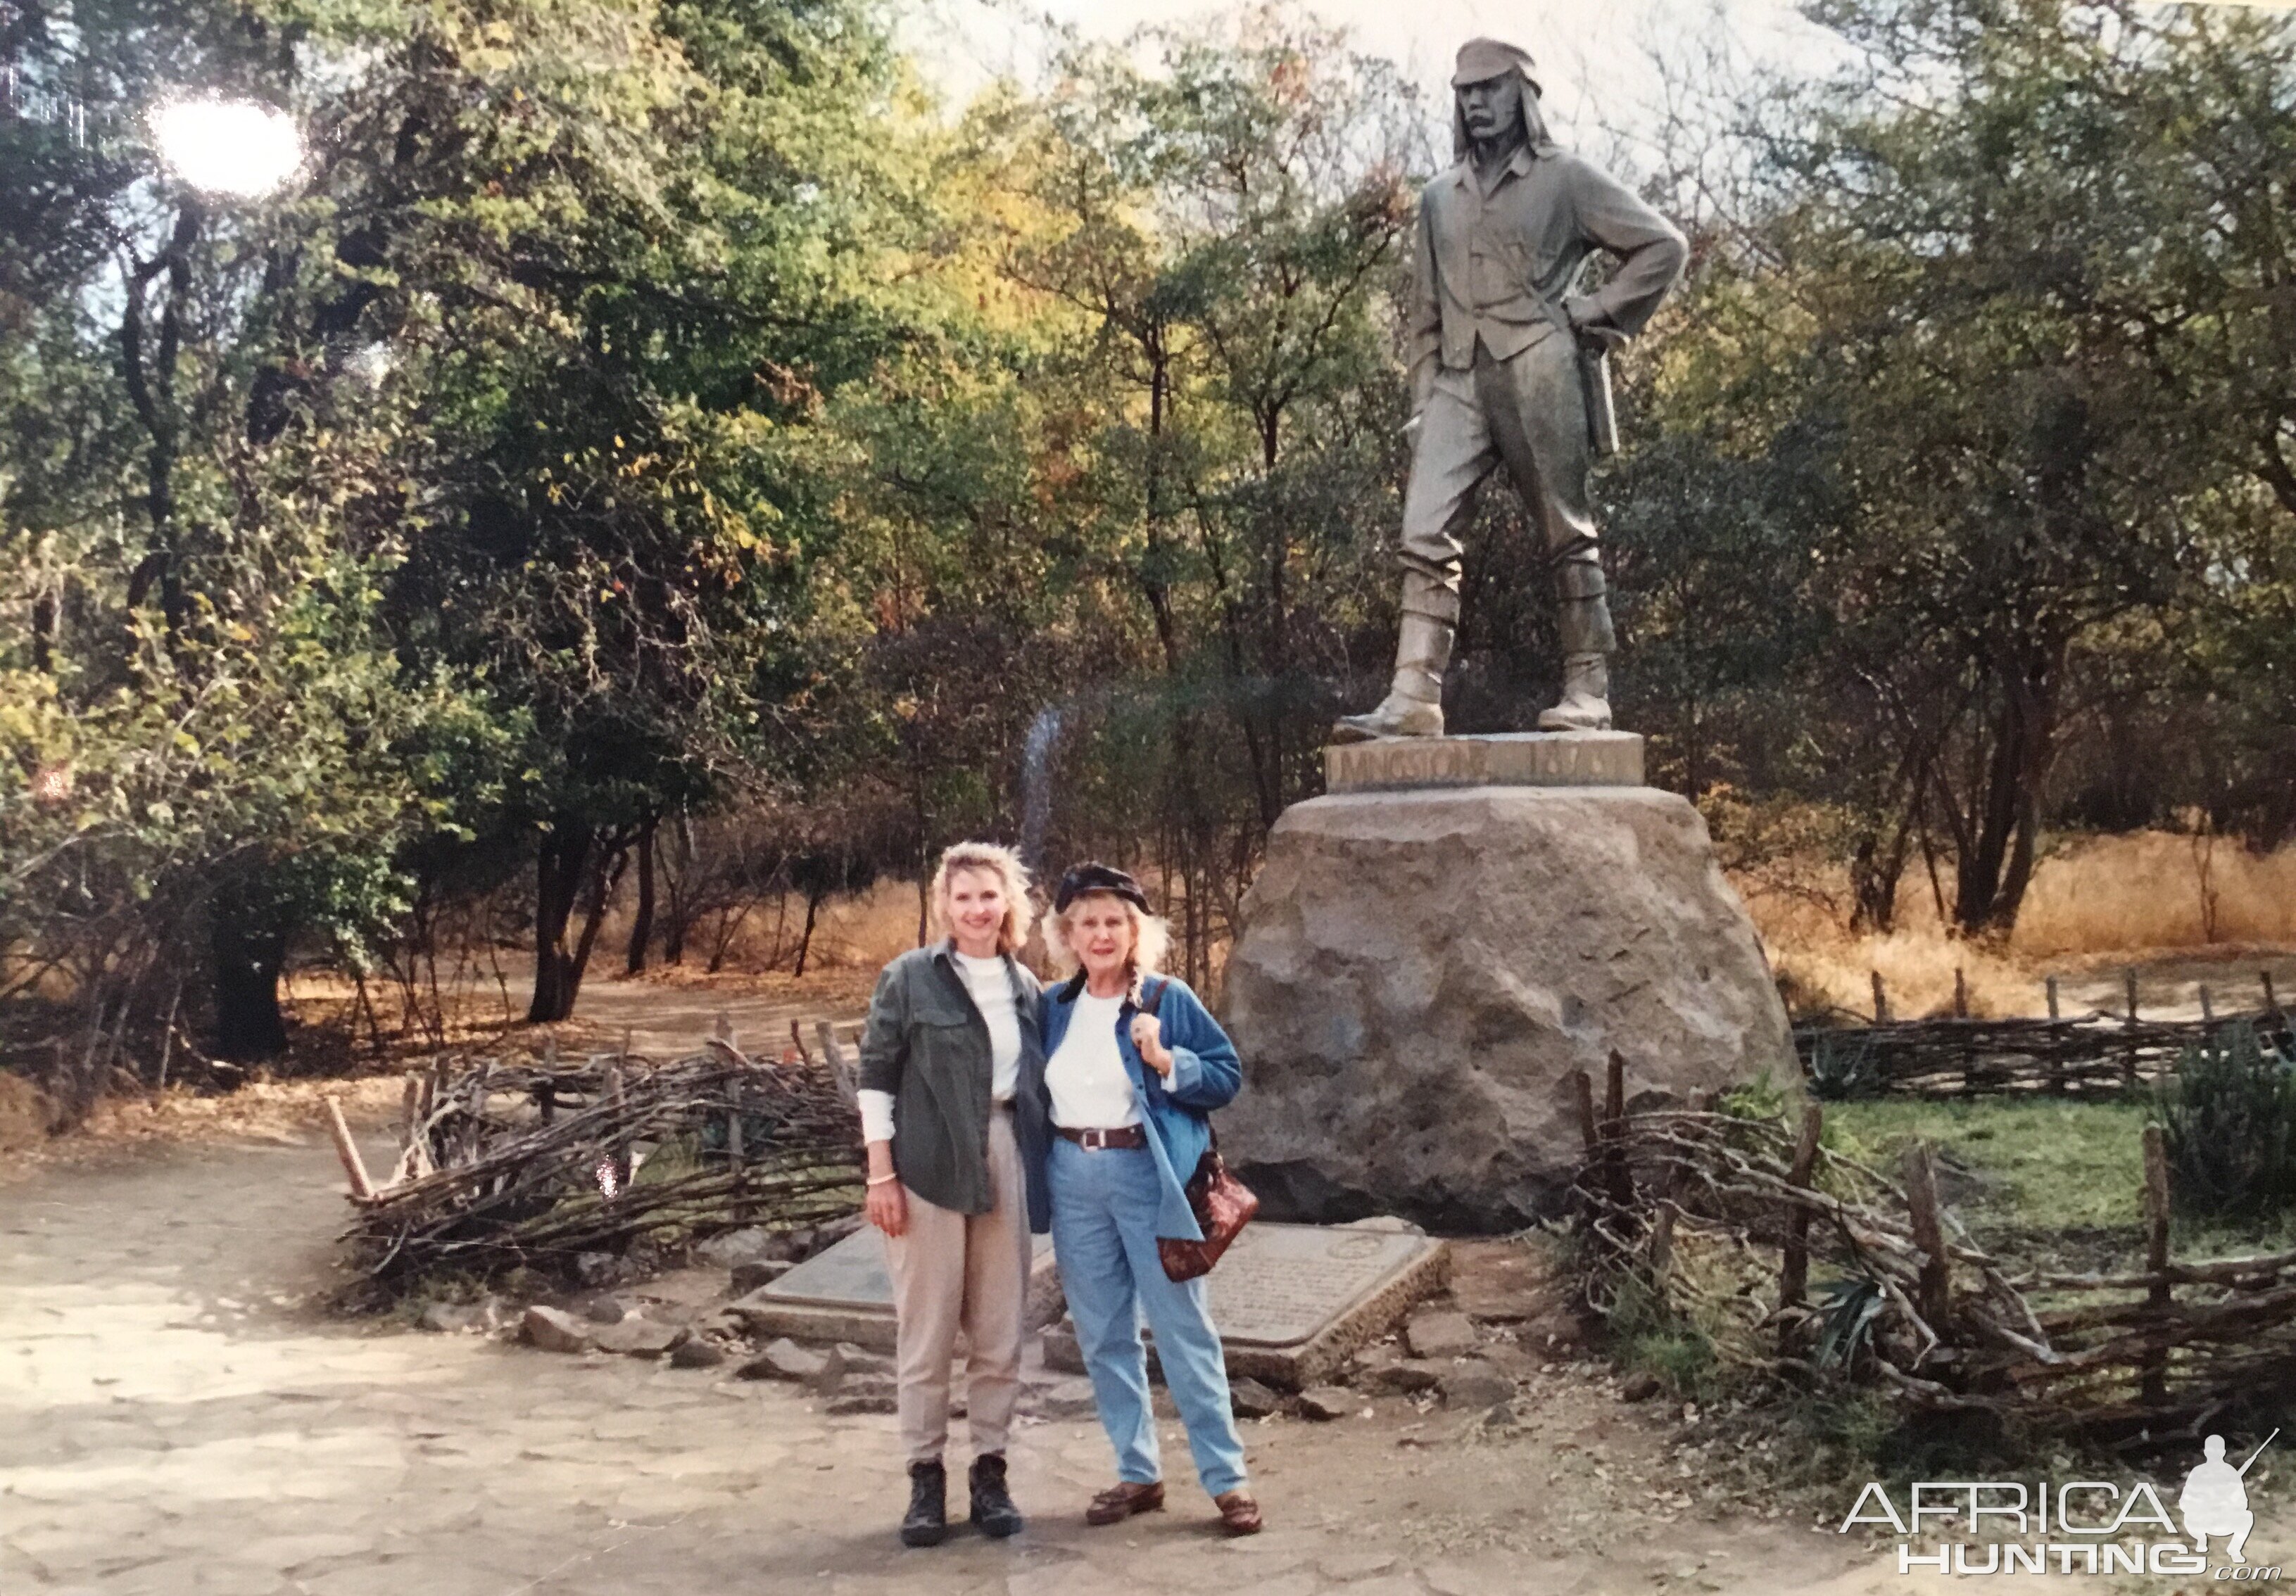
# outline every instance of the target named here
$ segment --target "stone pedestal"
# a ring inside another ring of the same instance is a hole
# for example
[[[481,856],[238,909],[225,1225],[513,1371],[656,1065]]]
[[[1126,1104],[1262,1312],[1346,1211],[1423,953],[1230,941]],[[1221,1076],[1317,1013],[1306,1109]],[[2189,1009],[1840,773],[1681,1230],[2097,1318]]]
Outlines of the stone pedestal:
[[[1797,1083],[1786,1017],[1744,908],[1718,870],[1703,822],[1683,798],[1636,785],[1472,786],[1334,793],[1293,806],[1275,827],[1266,863],[1243,903],[1244,928],[1226,967],[1226,1017],[1245,1061],[1247,1089],[1220,1117],[1223,1150],[1276,1218],[1333,1222],[1385,1211],[1449,1231],[1510,1229],[1549,1210],[1582,1145],[1568,1076],[1584,1068],[1599,1083],[1611,1049],[1624,1054],[1629,1098],[1680,1100],[1767,1073],[1786,1089]],[[1391,757],[1441,758],[1439,743],[1360,745]]]

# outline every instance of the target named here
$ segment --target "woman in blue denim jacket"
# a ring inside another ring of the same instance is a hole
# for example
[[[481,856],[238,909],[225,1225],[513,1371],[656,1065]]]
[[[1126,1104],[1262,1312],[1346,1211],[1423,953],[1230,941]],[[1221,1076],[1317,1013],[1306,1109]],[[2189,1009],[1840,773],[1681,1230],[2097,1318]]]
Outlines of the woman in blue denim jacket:
[[[1104,864],[1085,864],[1069,872],[1058,887],[1048,942],[1078,970],[1042,999],[1042,1062],[1021,1085],[1044,1107],[1022,1150],[1032,1231],[1051,1231],[1062,1280],[1103,1426],[1117,1453],[1119,1484],[1093,1498],[1086,1522],[1103,1526],[1163,1506],[1164,1497],[1139,1320],[1144,1311],[1167,1385],[1185,1424],[1197,1472],[1231,1535],[1260,1530],[1262,1515],[1249,1489],[1218,1335],[1210,1318],[1204,1278],[1175,1283],[1162,1272],[1157,1238],[1203,1239],[1184,1189],[1211,1142],[1208,1114],[1231,1101],[1242,1084],[1237,1053],[1226,1034],[1185,984],[1155,975],[1166,937],[1136,879]]]

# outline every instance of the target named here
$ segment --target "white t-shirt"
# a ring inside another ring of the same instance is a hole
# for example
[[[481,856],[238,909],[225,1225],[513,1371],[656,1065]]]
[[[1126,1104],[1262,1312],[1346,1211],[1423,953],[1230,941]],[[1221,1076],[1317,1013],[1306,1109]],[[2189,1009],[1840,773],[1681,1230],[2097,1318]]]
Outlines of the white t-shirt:
[[[1072,1129],[1112,1129],[1141,1123],[1135,1090],[1119,1046],[1116,1027],[1124,1001],[1123,994],[1101,999],[1081,991],[1074,1003],[1070,1022],[1058,1048],[1047,1062],[1046,1079],[1050,1096],[1054,1125]]]
[[[1016,1092],[1021,1038],[1011,981],[1002,955],[977,958],[952,950],[957,971],[988,1026],[992,1045],[992,1099],[1008,1102]],[[890,1093],[864,1089],[857,1093],[865,1142],[890,1141],[894,1138],[894,1099]]]
[[[958,952],[953,957],[974,1003],[987,1023],[993,1046],[992,1099],[1001,1101],[1011,1101],[1016,1091],[1021,1038],[1010,978],[1002,955],[979,959]]]

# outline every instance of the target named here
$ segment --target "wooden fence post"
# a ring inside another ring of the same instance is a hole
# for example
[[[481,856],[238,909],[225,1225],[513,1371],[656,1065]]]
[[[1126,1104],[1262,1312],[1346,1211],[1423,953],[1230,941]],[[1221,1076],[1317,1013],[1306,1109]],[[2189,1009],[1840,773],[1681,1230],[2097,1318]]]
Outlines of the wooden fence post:
[[[339,1101],[331,1096],[325,1100],[330,1133],[346,1174],[351,1196],[358,1201],[371,1200],[374,1195],[373,1188],[361,1155],[342,1113]]]
[[[1581,1134],[1587,1175],[1589,1182],[1598,1183],[1601,1136],[1594,1103],[1592,1080],[1584,1068],[1572,1071],[1569,1078],[1576,1113]],[[1587,1237],[1587,1246],[1605,1251],[1600,1228],[1590,1226]]]
[[[1622,1207],[1631,1206],[1634,1196],[1631,1174],[1627,1162],[1624,1079],[1625,1060],[1621,1052],[1614,1049],[1610,1052],[1607,1062],[1603,1138],[1609,1145],[1605,1159],[1607,1181],[1611,1199]]]
[[[1883,978],[1877,969],[1871,972],[1874,1014],[1874,1023],[1877,1026],[1887,1025],[1891,1021]]]
[[[2138,1021],[2138,984],[2136,972],[2133,967],[2124,970],[2124,983],[2127,1003],[2126,1025],[2128,1036],[2123,1066],[2124,1085],[2133,1089],[2137,1081],[2137,1044],[2136,1039],[2136,1030]]]
[[[2166,1311],[2173,1304],[2171,1287],[2165,1275],[2169,1265],[2169,1222],[2170,1190],[2163,1128],[2156,1123],[2145,1125],[2143,1134],[2144,1174],[2144,1202],[2147,1229],[2146,1272],[2156,1278],[2147,1292],[2147,1306]],[[2158,1343],[2144,1354],[2141,1383],[2141,1399],[2148,1405],[2162,1405],[2167,1400],[2167,1349]]]
[[[2276,1019],[2279,1013],[2279,1005],[2277,1002],[2271,971],[2267,969],[2259,971],[2264,1001],[2264,1010],[2267,1015]]]
[[[2201,983],[2198,987],[2198,997],[2204,1027],[2212,1027],[2214,1023],[2212,994],[2207,983]]]
[[[2046,978],[2045,985],[2048,1018],[2051,1024],[2051,1051],[2048,1069],[2049,1089],[2054,1093],[2062,1093],[2065,1083],[2064,1062],[2060,1048],[2063,1037],[2056,1028],[2061,1021],[2059,978],[2054,974]]]
[[[1965,1019],[1969,1017],[1969,1000],[1965,971],[1964,968],[1956,966],[1955,973],[1954,1014],[1956,1019]]]
[[[1801,1303],[1807,1295],[1808,1209],[1798,1203],[1789,1211],[1781,1277],[1779,1306],[1783,1312]],[[1823,1127],[1823,1109],[1814,1101],[1804,1107],[1788,1182],[1797,1189],[1808,1190],[1811,1183]],[[1781,1354],[1787,1353],[1792,1326],[1780,1325]]]
[[[849,1108],[858,1109],[858,1078],[857,1067],[849,1063],[842,1047],[836,1036],[832,1022],[824,1019],[816,1022],[816,1035],[825,1063],[832,1072],[840,1093]]]
[[[1918,1277],[1916,1307],[1931,1330],[1944,1335],[1943,1323],[1950,1306],[1950,1273],[1931,1157],[1926,1144],[1917,1142],[1907,1147],[1904,1162],[1912,1240],[1925,1257]]]
[[[737,1082],[735,1090],[729,1094],[731,1100],[726,1117],[728,1157],[734,1176],[733,1215],[737,1223],[745,1223],[750,1215],[747,1189],[742,1109]]]

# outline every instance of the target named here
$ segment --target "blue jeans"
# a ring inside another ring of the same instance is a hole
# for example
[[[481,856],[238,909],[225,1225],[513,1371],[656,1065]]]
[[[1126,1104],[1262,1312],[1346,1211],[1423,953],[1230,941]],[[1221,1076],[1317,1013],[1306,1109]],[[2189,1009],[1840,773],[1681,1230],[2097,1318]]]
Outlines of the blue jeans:
[[[1051,1230],[1062,1285],[1103,1426],[1117,1453],[1119,1479],[1142,1484],[1161,1478],[1140,1325],[1143,1312],[1153,1334],[1163,1376],[1185,1426],[1199,1480],[1210,1494],[1218,1496],[1246,1484],[1244,1453],[1234,1425],[1221,1346],[1208,1312],[1205,1279],[1174,1283],[1162,1273],[1153,1233],[1160,1191],[1153,1154],[1147,1149],[1087,1150],[1056,1137],[1048,1155]]]

